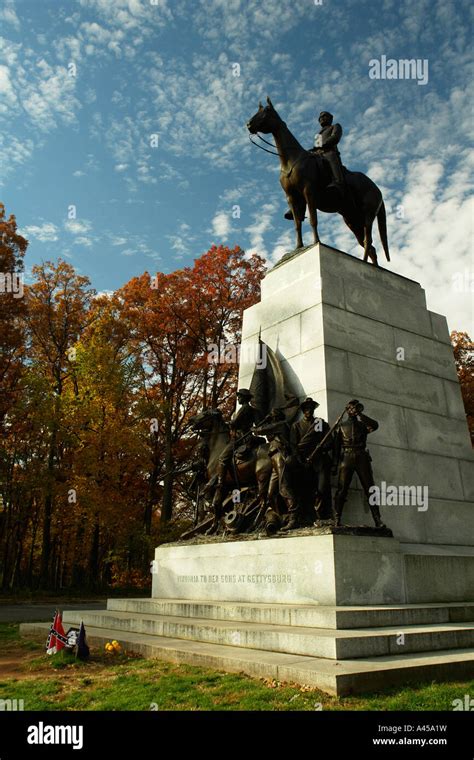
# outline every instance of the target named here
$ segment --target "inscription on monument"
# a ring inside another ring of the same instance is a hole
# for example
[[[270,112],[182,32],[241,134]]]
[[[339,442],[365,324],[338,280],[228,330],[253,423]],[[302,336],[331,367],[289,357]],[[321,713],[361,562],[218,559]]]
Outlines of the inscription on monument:
[[[181,583],[219,583],[221,584],[230,583],[234,584],[239,583],[262,584],[268,583],[279,584],[291,584],[292,580],[291,575],[281,574],[235,574],[231,575],[213,574],[197,574],[195,575],[177,575],[177,581]]]

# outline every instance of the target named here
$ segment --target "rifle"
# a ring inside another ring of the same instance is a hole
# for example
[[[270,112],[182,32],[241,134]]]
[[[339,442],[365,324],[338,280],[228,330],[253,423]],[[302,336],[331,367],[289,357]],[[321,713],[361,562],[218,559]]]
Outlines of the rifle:
[[[196,490],[195,505],[193,524],[195,528],[196,527],[198,523],[199,517],[199,510],[200,488],[200,484],[198,479]]]
[[[309,464],[316,455],[319,450],[323,445],[339,424],[347,411],[345,407],[341,414],[333,425],[327,432],[323,438],[316,447],[307,458],[306,460]]]
[[[299,399],[296,397],[291,397],[287,403],[282,406],[278,407],[277,406],[278,410],[283,411],[291,408],[295,406],[299,406]],[[253,426],[258,430],[262,426],[268,421],[270,420],[272,415],[272,411],[270,411],[263,419],[259,421],[257,425]]]

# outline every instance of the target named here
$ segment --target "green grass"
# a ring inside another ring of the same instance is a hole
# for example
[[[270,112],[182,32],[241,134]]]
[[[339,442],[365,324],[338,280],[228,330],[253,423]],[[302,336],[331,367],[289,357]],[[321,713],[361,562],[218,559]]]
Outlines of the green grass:
[[[50,657],[44,654],[44,645],[19,637],[17,625],[0,623],[0,669],[3,657],[17,658],[19,668],[11,677],[0,675],[0,699],[23,699],[26,710],[156,710],[212,710],[289,711],[344,710],[452,710],[452,700],[474,693],[474,681],[422,684],[390,689],[379,694],[370,694],[337,699],[314,689],[293,684],[280,684],[270,680],[256,679],[239,674],[222,673],[188,665],[178,665],[157,660],[148,660],[125,654],[111,656],[94,648],[88,662],[77,661],[73,656],[63,653]]]

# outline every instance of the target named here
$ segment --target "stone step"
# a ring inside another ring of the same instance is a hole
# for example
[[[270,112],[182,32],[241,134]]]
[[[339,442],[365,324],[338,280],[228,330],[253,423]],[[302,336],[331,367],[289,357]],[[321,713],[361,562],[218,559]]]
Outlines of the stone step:
[[[437,624],[474,621],[474,602],[437,604],[360,606],[327,606],[310,604],[306,605],[252,603],[244,602],[219,602],[176,599],[134,598],[108,598],[107,609],[111,611],[152,614],[213,620],[226,620],[273,625],[284,625],[320,628],[342,629]]]
[[[437,624],[397,627],[340,630],[276,625],[205,619],[113,611],[74,611],[63,612],[64,625],[78,625],[82,618],[86,626],[112,629],[118,632],[130,632],[205,642],[220,645],[241,647],[332,659],[350,659],[362,657],[387,656],[392,654],[450,649],[467,648],[474,646],[474,626],[470,623]]]
[[[271,678],[281,682],[304,684],[337,696],[342,696],[384,689],[391,686],[405,685],[410,682],[454,680],[474,677],[474,648],[411,654],[403,654],[343,661],[271,652],[233,646],[229,646],[128,632],[122,635],[114,628],[97,628],[90,626],[87,630],[89,644],[102,646],[107,641],[117,638],[126,650],[147,656],[177,663],[186,663],[228,672],[242,672],[250,676]],[[24,623],[20,628],[22,635],[31,635],[37,638],[45,639],[51,623]]]

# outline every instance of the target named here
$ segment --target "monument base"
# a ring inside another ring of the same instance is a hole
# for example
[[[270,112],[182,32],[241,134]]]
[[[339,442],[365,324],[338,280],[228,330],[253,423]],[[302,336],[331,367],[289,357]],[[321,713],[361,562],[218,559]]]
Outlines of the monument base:
[[[418,603],[459,602],[471,599],[474,586],[474,547],[433,546],[405,544],[393,537],[338,534],[320,529],[323,535],[285,536],[255,540],[236,540],[184,545],[162,545],[155,550],[152,597],[207,601],[329,605],[380,605],[397,603],[414,604]]]
[[[108,599],[106,611],[64,611],[63,618],[65,628],[84,622],[90,645],[103,647],[107,641],[117,639],[125,650],[178,663],[188,663],[205,667],[311,686],[338,696],[365,692],[413,682],[468,678],[474,675],[474,603],[414,605],[342,606],[278,604],[170,599],[127,599]],[[34,635],[44,641],[50,626],[50,622],[22,624],[22,635]]]

